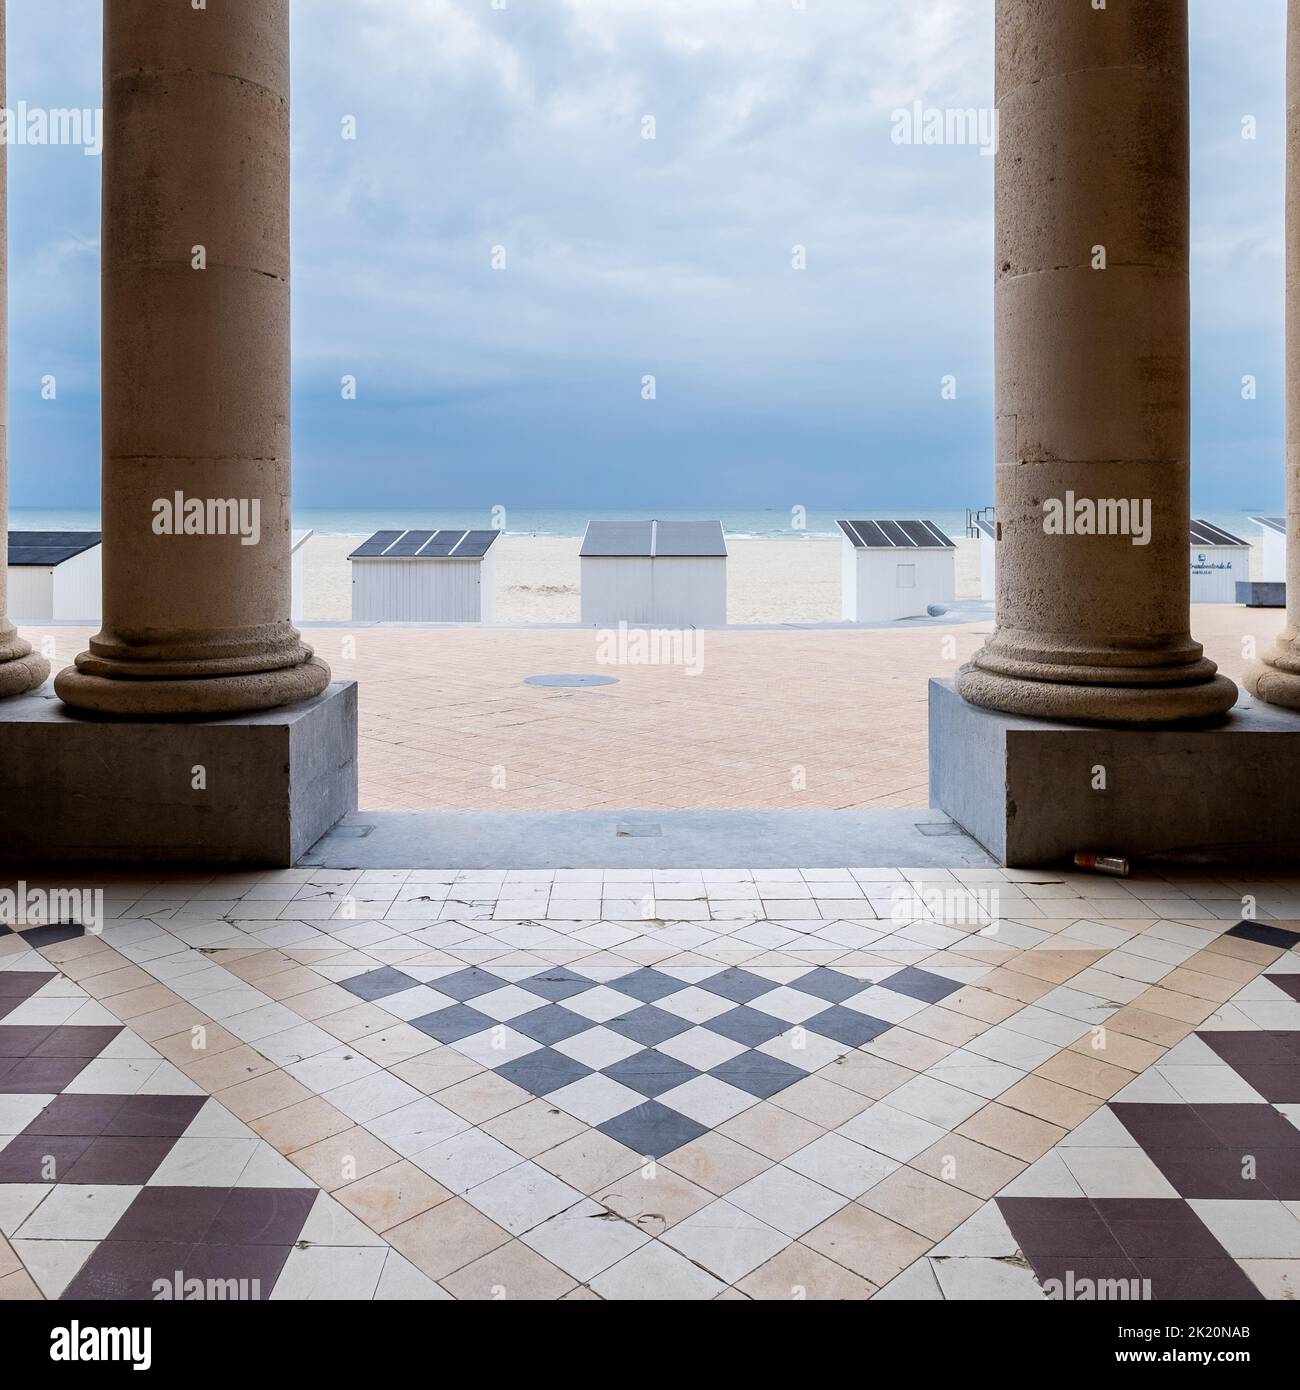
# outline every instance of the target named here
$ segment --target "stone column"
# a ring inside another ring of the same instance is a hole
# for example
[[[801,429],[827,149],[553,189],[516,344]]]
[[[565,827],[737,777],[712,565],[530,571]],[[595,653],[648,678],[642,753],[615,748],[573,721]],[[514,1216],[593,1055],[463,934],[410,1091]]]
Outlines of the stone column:
[[[1190,307],[1189,302],[1189,116],[1187,0],[1121,0],[1099,10],[1086,0],[997,0],[996,79],[1000,143],[996,169],[996,502],[999,533],[996,631],[956,679],[959,692],[974,704],[1018,714],[1102,722],[1174,721],[1220,715],[1235,703],[1236,689],[1205,656],[1189,632]],[[1107,534],[1085,533],[1091,503]],[[1056,506],[1065,518],[1062,535],[1051,533]]]
[[[33,652],[30,644],[19,638],[14,627],[6,618],[8,529],[7,484],[7,337],[7,145],[0,144],[0,698],[20,694],[40,686],[49,675],[49,663]],[[4,0],[0,0],[0,108],[6,105],[5,65],[6,11]]]
[[[1290,0],[1287,21],[1287,118],[1285,296],[1286,348],[1287,589],[1287,617],[1285,627],[1272,648],[1248,669],[1243,682],[1253,695],[1269,703],[1300,710],[1300,3]]]
[[[137,717],[218,716],[291,704],[322,692],[330,676],[290,623],[290,465],[289,0],[222,0],[205,8],[153,0],[108,0],[104,8],[105,110],[102,241],[104,609],[102,629],[55,685],[60,698],[78,709]]]

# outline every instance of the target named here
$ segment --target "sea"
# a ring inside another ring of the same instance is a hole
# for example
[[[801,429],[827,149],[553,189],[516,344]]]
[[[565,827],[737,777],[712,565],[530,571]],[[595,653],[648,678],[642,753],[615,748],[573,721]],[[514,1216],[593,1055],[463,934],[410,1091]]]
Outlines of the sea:
[[[850,507],[837,510],[657,510],[653,508],[592,509],[480,508],[439,509],[389,508],[303,509],[294,513],[294,527],[325,535],[366,537],[382,529],[501,529],[510,535],[564,538],[581,537],[588,521],[609,519],[720,520],[729,539],[800,540],[839,538],[836,517],[856,519],[928,519],[955,540],[966,535],[967,512],[922,506],[884,511]],[[9,523],[11,530],[99,530],[98,509],[11,509]],[[1277,504],[1240,512],[1197,512],[1198,516],[1250,542],[1259,539],[1259,528],[1250,521],[1251,516],[1280,516],[1285,508]]]

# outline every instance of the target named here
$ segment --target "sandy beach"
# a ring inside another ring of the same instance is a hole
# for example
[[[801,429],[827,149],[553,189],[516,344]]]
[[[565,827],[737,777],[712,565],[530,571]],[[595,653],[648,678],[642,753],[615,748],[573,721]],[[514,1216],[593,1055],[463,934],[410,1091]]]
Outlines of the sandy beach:
[[[836,622],[840,620],[840,541],[832,539],[796,540],[728,539],[728,618],[732,624]],[[579,539],[505,535],[497,546],[497,621],[503,623],[569,623],[579,621]],[[365,537],[318,535],[308,541],[305,552],[305,621],[349,620],[351,616],[351,574],[347,557]],[[957,541],[957,598],[979,598],[979,542],[963,539]]]

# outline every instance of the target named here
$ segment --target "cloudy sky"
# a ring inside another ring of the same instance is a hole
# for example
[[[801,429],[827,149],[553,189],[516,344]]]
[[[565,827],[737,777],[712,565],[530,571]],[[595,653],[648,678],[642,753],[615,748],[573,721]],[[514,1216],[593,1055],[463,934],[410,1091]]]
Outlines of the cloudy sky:
[[[473,506],[955,508],[992,501],[992,162],[976,148],[896,145],[890,113],[913,106],[965,108],[992,105],[992,0],[312,0],[294,0],[295,495],[299,506]],[[1283,0],[1192,0],[1195,397],[1194,495],[1202,510],[1277,507],[1282,497],[1282,320]],[[98,492],[98,160],[73,147],[10,149],[11,499],[13,506],[95,506]],[[91,108],[100,104],[100,0],[9,0],[9,106]],[[1258,377],[1258,400],[1242,401],[1244,375]],[[357,377],[358,399],[341,399],[342,376]],[[41,399],[46,376],[57,378],[57,400]],[[806,270],[792,268],[794,247],[806,247]],[[1246,116],[1257,120],[1257,139],[1241,138]]]

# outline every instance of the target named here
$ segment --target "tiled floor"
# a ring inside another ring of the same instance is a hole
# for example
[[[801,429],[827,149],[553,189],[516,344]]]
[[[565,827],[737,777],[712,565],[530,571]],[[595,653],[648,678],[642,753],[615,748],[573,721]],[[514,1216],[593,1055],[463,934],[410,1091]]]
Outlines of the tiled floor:
[[[117,877],[107,882],[103,934],[63,925],[0,935],[0,1297],[151,1298],[161,1287],[271,1298],[1042,1298],[1124,1279],[1154,1298],[1294,1298],[1300,1277],[1300,876],[1107,878],[997,870],[335,871],[303,869],[235,877]]]
[[[698,633],[700,663],[696,675],[677,665],[604,665],[596,631],[559,628],[307,628],[305,635],[338,677],[360,680],[360,806],[366,810],[823,810],[916,807],[927,805],[927,681],[952,675],[983,641],[991,624],[954,621],[926,627],[866,630],[736,629]],[[1196,605],[1192,631],[1230,676],[1240,675],[1244,650],[1263,650],[1282,627],[1284,612],[1224,605]],[[85,648],[89,629],[28,626],[22,631],[59,668]],[[619,683],[599,688],[545,688],[524,684],[533,674],[612,673]]]

